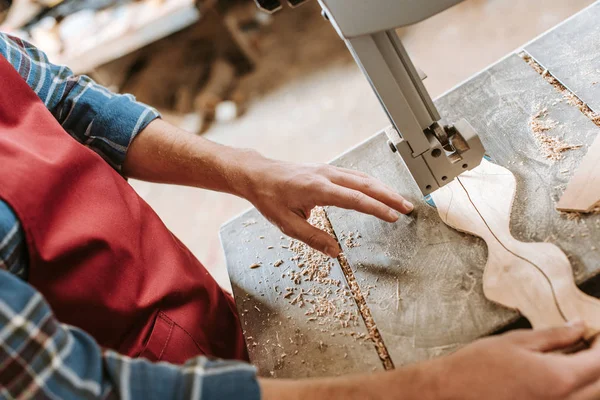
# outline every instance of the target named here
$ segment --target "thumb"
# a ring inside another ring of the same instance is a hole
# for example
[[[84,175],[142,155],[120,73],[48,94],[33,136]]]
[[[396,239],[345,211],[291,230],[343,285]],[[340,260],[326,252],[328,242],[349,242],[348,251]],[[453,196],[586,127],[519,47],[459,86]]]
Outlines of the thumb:
[[[575,344],[579,341],[583,339],[586,330],[585,325],[582,321],[575,321],[567,323],[564,327],[557,327],[546,329],[515,332],[514,337],[515,342],[519,345],[534,351],[545,352],[555,351],[564,349]]]

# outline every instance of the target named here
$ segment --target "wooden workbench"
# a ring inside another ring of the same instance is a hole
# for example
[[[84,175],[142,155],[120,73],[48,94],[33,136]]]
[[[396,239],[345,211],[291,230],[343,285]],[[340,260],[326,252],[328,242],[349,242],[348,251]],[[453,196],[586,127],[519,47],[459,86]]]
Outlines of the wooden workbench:
[[[600,215],[571,219],[555,211],[555,204],[586,151],[600,130],[594,123],[520,56],[525,51],[595,111],[600,112],[600,1],[439,98],[436,103],[442,115],[449,121],[466,118],[478,132],[493,161],[511,170],[516,177],[518,186],[511,222],[512,235],[523,241],[547,241],[557,244],[570,258],[577,282],[592,294],[600,295],[600,291],[594,288],[600,268]],[[334,165],[361,170],[385,182],[416,204],[415,212],[390,225],[369,216],[334,208],[327,208],[327,214],[363,293],[369,292],[367,304],[393,362],[397,366],[442,355],[476,339],[519,323],[519,314],[485,300],[482,289],[482,274],[486,259],[486,248],[482,240],[453,230],[442,223],[435,209],[426,203],[398,155],[389,151],[383,131],[335,160]],[[373,344],[359,338],[367,331],[362,320],[349,329],[335,326],[324,329],[306,316],[304,309],[293,305],[272,288],[289,286],[290,278],[270,264],[281,258],[287,262],[279,268],[298,269],[289,259],[294,254],[280,245],[287,242],[255,209],[223,226],[221,234],[234,293],[245,331],[252,360],[262,375],[281,377],[320,376],[381,369],[382,365]],[[548,133],[560,137],[569,143],[583,145],[582,149],[565,152],[563,160],[551,161],[542,155],[529,127],[531,117],[544,108],[548,108],[548,117],[559,124]],[[337,261],[330,272],[346,286],[344,276]],[[358,313],[356,303],[345,304],[349,313]],[[317,284],[308,281],[300,283],[307,290]],[[259,268],[249,270],[249,265],[259,261],[263,263]],[[353,231],[354,240],[344,240]]]

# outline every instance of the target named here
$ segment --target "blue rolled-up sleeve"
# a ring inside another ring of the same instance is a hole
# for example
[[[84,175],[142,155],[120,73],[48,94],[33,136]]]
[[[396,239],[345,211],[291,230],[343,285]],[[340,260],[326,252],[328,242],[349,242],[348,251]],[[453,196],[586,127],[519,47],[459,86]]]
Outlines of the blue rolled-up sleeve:
[[[68,133],[77,140],[97,153],[115,169],[121,171],[128,148],[132,141],[147,125],[161,116],[154,108],[136,101],[132,95],[117,94],[98,84],[86,75],[75,75],[68,67],[51,63],[45,53],[26,41],[0,32],[0,54],[8,60],[45,104],[48,109]]]

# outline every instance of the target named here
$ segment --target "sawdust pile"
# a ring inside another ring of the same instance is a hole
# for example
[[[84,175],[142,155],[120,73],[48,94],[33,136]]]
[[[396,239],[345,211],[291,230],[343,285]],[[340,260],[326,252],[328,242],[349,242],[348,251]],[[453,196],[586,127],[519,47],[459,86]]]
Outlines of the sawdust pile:
[[[300,241],[291,238],[288,242],[279,243],[280,247],[293,253],[289,260],[280,259],[270,264],[281,271],[281,279],[290,281],[289,287],[281,288],[277,285],[273,286],[275,293],[291,305],[304,311],[311,328],[334,337],[338,335],[351,337],[363,345],[373,343],[385,369],[394,369],[393,364],[365,300],[373,286],[366,287],[367,292],[364,296],[343,253],[338,258],[344,276],[340,276],[341,280],[331,276],[335,261]],[[308,222],[327,233],[339,241],[324,209],[319,207],[313,210]],[[357,231],[342,235],[349,247],[359,247],[357,240],[362,237]],[[247,337],[249,346],[256,347],[260,344],[251,337]],[[280,357],[275,369],[282,365],[287,354],[283,353]],[[249,266],[254,270],[262,267],[263,263],[259,262]],[[244,227],[256,224],[254,220],[243,222]],[[272,345],[283,349],[278,339]],[[365,333],[360,322],[361,317],[367,329]],[[328,346],[324,342],[320,341],[319,348]],[[256,311],[261,312],[258,306],[253,306]],[[242,316],[250,310],[244,308]],[[274,249],[274,245],[269,245],[267,249]],[[300,351],[296,350],[293,355],[298,355]],[[269,339],[262,345],[269,345]],[[345,278],[347,286],[341,281]],[[244,301],[250,300],[248,294]],[[290,343],[294,343],[293,339],[289,337]],[[305,282],[312,283],[304,287]],[[264,235],[258,238],[264,240]],[[281,240],[287,239],[282,235]],[[358,310],[354,307],[356,303]]]
[[[287,292],[284,297],[291,299],[291,303],[302,307],[306,305],[308,309],[305,313],[309,317],[309,321],[315,321],[320,325],[325,325],[330,323],[332,319],[339,322],[343,328],[358,325],[358,315],[339,306],[345,304],[350,298],[355,301],[369,333],[368,337],[363,333],[350,332],[350,335],[358,339],[372,340],[385,369],[393,369],[393,364],[369,309],[364,296],[360,288],[344,254],[339,255],[338,259],[347,281],[350,290],[342,287],[341,282],[330,277],[330,273],[334,263],[327,256],[311,248],[299,240],[290,240],[289,249],[296,254],[291,259],[301,271],[288,273],[289,278],[297,285],[303,280],[317,282],[327,286],[322,289],[314,287],[309,290],[300,289],[292,287],[286,288]],[[335,237],[335,233],[324,209],[319,207],[312,211],[309,223]],[[360,233],[350,233],[346,238],[352,248],[358,246],[356,240],[360,238]]]
[[[565,151],[577,149],[581,148],[581,145],[568,144],[558,137],[552,136],[547,133],[558,125],[557,122],[547,118],[548,112],[547,108],[544,108],[531,117],[529,124],[530,128],[540,147],[543,155],[550,160],[557,161],[563,158],[563,154]]]
[[[294,285],[286,288],[283,297],[289,300],[290,304],[304,309],[309,321],[314,321],[319,325],[325,326],[321,331],[326,332],[329,325],[337,322],[343,328],[355,327],[359,325],[359,316],[352,308],[344,305],[350,304],[353,298],[351,292],[343,286],[341,281],[331,277],[331,270],[334,262],[327,256],[298,240],[291,239],[288,245],[281,246],[295,253],[290,259],[294,264],[294,268],[287,268],[281,278],[288,277]],[[323,208],[316,208],[311,214],[309,223],[335,237],[335,235]],[[312,285],[310,289],[301,288],[302,282],[313,282],[321,285]],[[360,334],[352,332],[351,335],[360,338]]]
[[[300,277],[304,277],[309,281],[314,281],[319,283],[340,286],[340,282],[329,277],[333,264],[329,257],[318,251],[313,249],[304,243],[298,240],[292,239],[289,244],[289,249],[296,254],[291,258],[301,270]],[[315,227],[324,231],[330,235],[336,237],[328,220],[324,209],[319,207],[313,210],[310,218],[308,222]]]

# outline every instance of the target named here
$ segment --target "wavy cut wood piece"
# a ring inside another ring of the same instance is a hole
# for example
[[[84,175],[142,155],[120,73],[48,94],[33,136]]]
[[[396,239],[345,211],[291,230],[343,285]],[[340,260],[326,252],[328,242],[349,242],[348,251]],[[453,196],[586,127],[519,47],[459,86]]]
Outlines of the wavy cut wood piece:
[[[442,220],[454,229],[481,237],[487,244],[488,258],[483,277],[484,294],[488,299],[504,306],[518,310],[527,318],[536,329],[563,325],[567,321],[579,318],[585,321],[589,327],[588,337],[595,336],[600,330],[600,301],[581,292],[574,282],[572,268],[566,255],[555,245],[548,243],[527,243],[516,240],[510,233],[510,217],[516,189],[516,179],[509,170],[484,160],[479,167],[462,175],[446,186],[434,192],[432,196]]]
[[[571,212],[580,212],[585,213],[593,211],[600,203],[600,136],[594,140],[594,141],[568,185],[557,205],[557,210]]]

